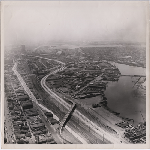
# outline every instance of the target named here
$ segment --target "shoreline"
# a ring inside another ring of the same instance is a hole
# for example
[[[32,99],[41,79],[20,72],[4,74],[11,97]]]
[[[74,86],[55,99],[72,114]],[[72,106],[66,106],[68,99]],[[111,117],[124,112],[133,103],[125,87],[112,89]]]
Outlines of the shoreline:
[[[119,120],[129,121],[129,122],[133,120],[133,118],[125,117],[127,116],[120,115],[120,112],[115,111],[106,105],[104,106],[101,104],[101,108],[102,106],[103,108],[104,109],[110,113],[110,114],[115,115],[118,119],[119,117]],[[83,99],[87,99],[85,101],[86,101],[87,100],[88,102],[88,99],[92,99],[93,97],[92,97],[90,98],[76,99],[72,98],[76,103],[81,104],[82,102],[83,101],[85,100]],[[53,91],[63,98],[67,95],[63,93],[61,93],[57,92],[59,91],[54,90]],[[100,102],[104,100],[102,100],[105,95],[104,96],[100,95],[98,95],[102,97],[102,99],[100,100],[98,100],[97,99],[98,103],[102,103]],[[87,107],[90,105],[86,104],[85,103],[85,102],[84,102],[83,105],[88,105],[87,106]],[[66,96],[71,98],[71,96],[69,95]],[[90,106],[93,110],[92,106],[93,105]],[[97,96],[93,96],[95,97],[99,97]],[[107,99],[106,102],[108,102]],[[48,82],[46,83],[49,84]],[[49,86],[51,85],[47,85]]]
[[[77,99],[71,99],[79,105],[81,105],[82,108],[86,110],[84,111],[88,111],[92,113],[93,115],[93,112],[95,116],[99,118],[99,120],[101,120],[106,126],[110,126],[111,127],[110,124],[110,123],[115,122],[115,123],[111,124],[112,125],[113,125],[112,129],[114,129],[114,131],[117,127],[117,131],[120,130],[119,131],[123,129],[119,129],[118,129],[117,125],[115,128],[115,124],[116,123],[118,123],[119,120],[121,122],[122,120],[123,122],[122,117],[120,117],[111,112],[105,108],[104,107],[100,107],[103,109],[100,109],[100,112],[104,115],[100,115],[99,112],[98,112],[92,108],[92,105],[91,108],[87,108],[89,107],[85,105],[87,104],[83,104],[82,102],[78,102],[81,100]],[[54,90],[52,91],[54,92],[60,97],[64,99],[65,96],[65,101],[71,96],[69,95],[65,95]],[[109,119],[107,118],[109,115]],[[103,111],[104,110],[106,111]]]
[[[119,62],[115,61],[111,61],[109,62],[119,63],[117,64],[122,64],[132,67],[139,67],[145,69],[147,68],[145,66],[133,65],[131,63]]]

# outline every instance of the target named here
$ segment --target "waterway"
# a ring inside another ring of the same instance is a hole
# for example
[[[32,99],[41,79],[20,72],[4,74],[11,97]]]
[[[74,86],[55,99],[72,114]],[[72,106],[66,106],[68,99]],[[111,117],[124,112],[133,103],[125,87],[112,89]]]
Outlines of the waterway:
[[[113,62],[109,62],[112,64],[116,66],[120,71],[122,75],[144,75],[145,77],[146,73],[146,69],[141,67],[129,66],[130,65],[121,64]]]
[[[137,123],[142,122],[145,120],[146,116],[146,96],[142,95],[144,94],[142,93],[146,91],[134,86],[134,84],[133,80],[135,80],[135,77],[127,76],[121,76],[118,82],[109,82],[105,92],[105,96],[107,97],[108,105],[109,108],[115,111],[120,113],[120,116],[134,119],[134,125],[139,124]],[[115,63],[111,63],[114,64],[119,69],[122,75],[144,75],[146,74],[146,70],[145,68],[129,66],[127,65]]]

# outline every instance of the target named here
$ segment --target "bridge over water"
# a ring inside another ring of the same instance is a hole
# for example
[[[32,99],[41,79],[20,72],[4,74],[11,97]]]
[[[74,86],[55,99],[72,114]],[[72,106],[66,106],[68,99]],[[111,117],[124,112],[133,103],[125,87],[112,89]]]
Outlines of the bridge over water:
[[[146,75],[122,75],[120,76],[124,76],[137,77],[146,77]]]

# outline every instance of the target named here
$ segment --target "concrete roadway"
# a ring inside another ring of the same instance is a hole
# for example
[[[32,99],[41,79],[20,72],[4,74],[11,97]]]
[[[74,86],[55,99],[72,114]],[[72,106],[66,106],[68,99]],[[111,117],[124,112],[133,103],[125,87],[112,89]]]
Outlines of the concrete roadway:
[[[113,143],[118,144],[116,143],[120,144],[121,144],[121,143],[120,139],[111,135],[107,132],[102,129],[92,122],[86,117],[83,115],[77,110],[75,110],[74,115],[80,119],[86,124],[91,127],[92,130],[93,128],[94,132],[95,132],[101,135],[101,136],[105,135],[105,138],[109,140],[107,141],[111,141]],[[48,87],[45,82],[49,75],[54,74],[65,69],[65,67],[63,67],[61,68],[56,70],[42,78],[41,83],[41,85],[47,93],[48,93],[60,103],[65,107],[68,109],[70,108],[70,105],[67,103],[61,98],[57,95],[51,90]],[[124,142],[125,141],[121,142],[124,143]]]

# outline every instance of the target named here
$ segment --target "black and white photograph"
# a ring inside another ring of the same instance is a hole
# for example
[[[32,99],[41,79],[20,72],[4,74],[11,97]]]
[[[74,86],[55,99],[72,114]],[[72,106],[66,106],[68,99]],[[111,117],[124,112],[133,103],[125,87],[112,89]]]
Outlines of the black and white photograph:
[[[129,148],[129,145],[139,148],[148,148],[149,144],[149,125],[149,99],[148,94],[149,68],[149,33],[148,2],[136,1],[59,1],[6,2],[1,3],[2,23],[2,28],[1,75],[1,86],[2,90],[1,97],[1,122],[2,126],[1,133],[1,142],[3,148],[17,148],[20,144],[24,144],[21,148],[36,146],[33,148],[46,148],[50,149],[59,146],[62,148],[68,145],[71,148],[75,143],[80,149],[80,146],[87,144],[99,147],[104,147],[111,148],[116,145],[118,147]]]

